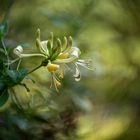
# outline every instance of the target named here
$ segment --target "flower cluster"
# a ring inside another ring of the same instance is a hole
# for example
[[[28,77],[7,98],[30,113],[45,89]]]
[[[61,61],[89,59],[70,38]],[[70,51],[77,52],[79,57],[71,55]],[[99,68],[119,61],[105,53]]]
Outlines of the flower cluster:
[[[78,65],[80,65],[86,68],[90,69],[90,60],[80,60],[79,57],[81,53],[81,52],[78,47],[73,46],[73,41],[71,36],[67,37],[69,38],[64,37],[62,42],[58,37],[56,40],[54,40],[53,33],[50,34],[50,38],[48,40],[42,41],[41,42],[40,33],[40,29],[38,29],[37,32],[36,43],[37,53],[35,53],[27,54],[23,53],[23,49],[22,46],[17,46],[14,50],[14,52],[18,57],[20,59],[27,57],[32,57],[34,56],[39,57],[43,57],[44,59],[42,66],[46,66],[47,70],[51,73],[52,79],[52,84],[50,85],[54,85],[55,88],[58,92],[58,87],[61,86],[61,82],[59,81],[64,78],[65,70],[69,68],[69,64],[73,64],[75,67],[75,74],[73,75],[76,81],[78,81],[82,78],[81,77],[80,71]]]

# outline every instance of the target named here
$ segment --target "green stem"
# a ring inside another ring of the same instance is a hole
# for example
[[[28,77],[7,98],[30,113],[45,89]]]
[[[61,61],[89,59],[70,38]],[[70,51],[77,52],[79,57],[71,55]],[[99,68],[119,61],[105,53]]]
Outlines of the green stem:
[[[42,67],[42,64],[36,67],[30,71],[29,71],[27,75],[32,73],[41,67]]]
[[[41,64],[30,71],[29,71],[27,75],[32,73],[38,69],[43,66],[47,66],[48,64],[48,59],[45,59],[44,62],[43,60]]]

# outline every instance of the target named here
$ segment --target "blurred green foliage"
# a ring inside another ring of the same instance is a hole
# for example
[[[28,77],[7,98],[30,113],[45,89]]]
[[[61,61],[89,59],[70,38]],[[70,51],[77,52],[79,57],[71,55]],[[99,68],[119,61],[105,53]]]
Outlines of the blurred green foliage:
[[[26,140],[30,139],[37,140],[132,140],[132,139],[136,140],[140,139],[140,122],[139,118],[140,112],[139,108],[140,104],[140,30],[140,0],[80,0],[29,0],[31,1],[19,0],[12,1],[10,0],[0,0],[0,15],[1,23],[5,14],[9,22],[9,32],[5,40],[6,46],[16,47],[17,43],[29,43],[31,47],[26,47],[27,50],[34,50],[35,32],[37,28],[40,28],[42,32],[42,39],[48,37],[50,31],[54,32],[56,36],[72,35],[74,37],[76,44],[83,52],[83,57],[92,59],[93,63],[94,71],[88,72],[82,69],[83,76],[81,82],[77,83],[70,79],[68,73],[65,79],[62,88],[58,94],[48,88],[50,82],[45,68],[43,68],[30,75],[30,78],[37,82],[33,82],[29,79],[25,79],[24,83],[29,83],[30,93],[27,93],[26,89],[20,85],[15,87],[18,100],[20,104],[18,108],[16,104],[11,103],[10,98],[8,103],[0,110],[0,139],[5,140]],[[21,65],[30,69],[40,61],[35,59],[31,59],[22,63]],[[9,8],[13,1],[14,2],[10,10]]]

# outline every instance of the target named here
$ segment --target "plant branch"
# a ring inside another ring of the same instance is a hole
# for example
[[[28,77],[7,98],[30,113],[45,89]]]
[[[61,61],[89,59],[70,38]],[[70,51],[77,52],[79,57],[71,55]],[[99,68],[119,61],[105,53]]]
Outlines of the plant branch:
[[[44,62],[43,60],[41,64],[30,71],[29,71],[27,75],[32,73],[38,69],[43,66],[47,66],[48,64],[48,60],[44,60]]]

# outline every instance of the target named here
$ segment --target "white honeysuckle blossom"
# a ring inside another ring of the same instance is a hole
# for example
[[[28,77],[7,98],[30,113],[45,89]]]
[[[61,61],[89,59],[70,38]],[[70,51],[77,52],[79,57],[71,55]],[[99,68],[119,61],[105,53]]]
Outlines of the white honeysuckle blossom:
[[[40,36],[40,29],[37,30],[36,46],[38,51],[35,53],[27,54],[23,53],[23,49],[22,46],[17,46],[14,50],[13,52],[18,56],[21,61],[22,58],[31,57],[43,57],[44,59],[44,63],[46,63],[46,66],[49,72],[51,73],[52,77],[52,83],[55,87],[55,88],[58,92],[58,87],[61,86],[61,80],[64,76],[65,71],[68,67],[68,64],[74,64],[75,66],[75,74],[72,76],[74,76],[76,81],[78,81],[82,78],[81,77],[80,71],[78,65],[80,65],[86,68],[90,69],[90,60],[80,60],[79,57],[81,53],[80,49],[76,47],[74,47],[72,43],[72,39],[71,35],[68,39],[65,37],[64,36],[63,42],[63,44],[59,38],[56,41],[56,45],[55,45],[53,37],[53,34],[51,33],[50,39],[43,41],[41,41]]]

